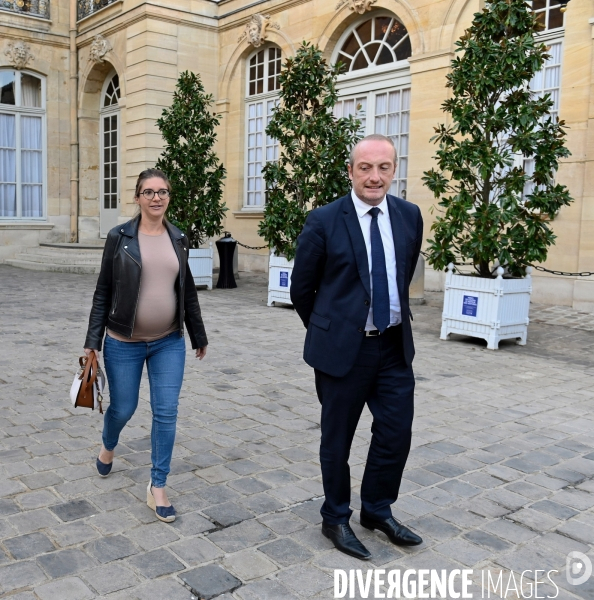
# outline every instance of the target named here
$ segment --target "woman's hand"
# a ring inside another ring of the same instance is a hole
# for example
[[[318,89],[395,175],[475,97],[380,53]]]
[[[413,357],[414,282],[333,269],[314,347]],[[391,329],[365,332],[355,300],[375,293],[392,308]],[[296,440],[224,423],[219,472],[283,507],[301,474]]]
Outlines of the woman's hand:
[[[87,356],[91,353],[89,352],[96,352],[94,353],[98,354],[98,351],[94,349],[86,348],[84,348],[84,351]]]
[[[206,356],[207,348],[205,345],[204,347],[203,347],[196,349],[196,359],[197,357],[200,361],[201,360]]]

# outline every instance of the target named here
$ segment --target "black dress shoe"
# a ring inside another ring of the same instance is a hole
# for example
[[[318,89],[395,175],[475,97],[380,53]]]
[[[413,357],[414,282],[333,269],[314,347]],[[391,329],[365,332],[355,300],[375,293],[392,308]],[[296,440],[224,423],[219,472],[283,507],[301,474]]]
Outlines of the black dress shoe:
[[[409,529],[397,521],[392,516],[384,520],[371,517],[361,512],[360,517],[360,524],[364,527],[371,530],[377,529],[385,533],[392,542],[397,545],[414,546],[422,543],[422,538],[414,533]]]
[[[322,534],[329,539],[338,550],[346,554],[362,560],[370,560],[371,554],[359,540],[348,523],[344,524],[338,524],[334,525],[322,522]]]

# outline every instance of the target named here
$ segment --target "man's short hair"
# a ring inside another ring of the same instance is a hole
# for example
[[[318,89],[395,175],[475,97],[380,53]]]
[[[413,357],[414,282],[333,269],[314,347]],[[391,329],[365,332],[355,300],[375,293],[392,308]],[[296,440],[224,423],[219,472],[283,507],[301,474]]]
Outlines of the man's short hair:
[[[349,163],[352,169],[354,162],[354,153],[358,146],[364,142],[369,141],[382,141],[386,142],[391,145],[394,150],[394,163],[396,166],[398,158],[397,151],[392,139],[388,137],[381,134],[375,134],[375,133],[367,136],[358,141],[355,145],[351,150],[349,157]]]

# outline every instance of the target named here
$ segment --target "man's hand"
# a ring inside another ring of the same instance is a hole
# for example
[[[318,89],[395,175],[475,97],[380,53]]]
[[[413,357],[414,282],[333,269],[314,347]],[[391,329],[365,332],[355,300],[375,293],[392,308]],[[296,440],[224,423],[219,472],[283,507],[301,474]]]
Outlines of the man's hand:
[[[203,347],[196,349],[196,359],[197,357],[200,361],[201,360],[206,356],[207,348],[205,345],[204,347]]]

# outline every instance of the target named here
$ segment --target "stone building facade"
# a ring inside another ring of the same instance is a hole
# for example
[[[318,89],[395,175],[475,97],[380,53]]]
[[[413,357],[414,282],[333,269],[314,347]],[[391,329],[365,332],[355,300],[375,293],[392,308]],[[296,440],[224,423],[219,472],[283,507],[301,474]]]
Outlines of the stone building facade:
[[[19,248],[45,241],[99,243],[111,227],[133,215],[133,186],[139,171],[154,164],[163,146],[155,121],[170,103],[179,72],[186,70],[198,71],[223,118],[218,134],[218,153],[226,167],[225,200],[229,209],[224,227],[247,246],[262,245],[257,230],[265,200],[260,168],[278,154],[278,146],[263,132],[277,97],[279,65],[305,40],[319,45],[328,60],[346,62],[349,71],[341,77],[337,115],[360,111],[366,133],[379,132],[392,136],[399,149],[400,163],[392,191],[421,206],[429,230],[433,198],[421,182],[422,173],[433,164],[432,128],[444,119],[440,107],[448,92],[444,84],[457,39],[468,26],[483,0],[269,0],[176,0],[145,2],[133,0],[0,0],[0,261],[16,253]],[[575,200],[553,223],[558,239],[545,267],[571,272],[594,270],[594,170],[594,81],[593,70],[594,4],[589,0],[573,0],[563,15],[558,0],[534,0],[533,5],[546,27],[543,38],[551,47],[551,60],[532,84],[536,92],[552,94],[558,114],[569,126],[568,145],[573,155],[562,163],[557,179],[568,186]],[[534,278],[534,298],[594,311],[594,278],[554,277],[539,273]],[[240,248],[240,269],[267,270],[267,252]],[[437,290],[443,283],[442,274],[427,270],[426,287]]]

